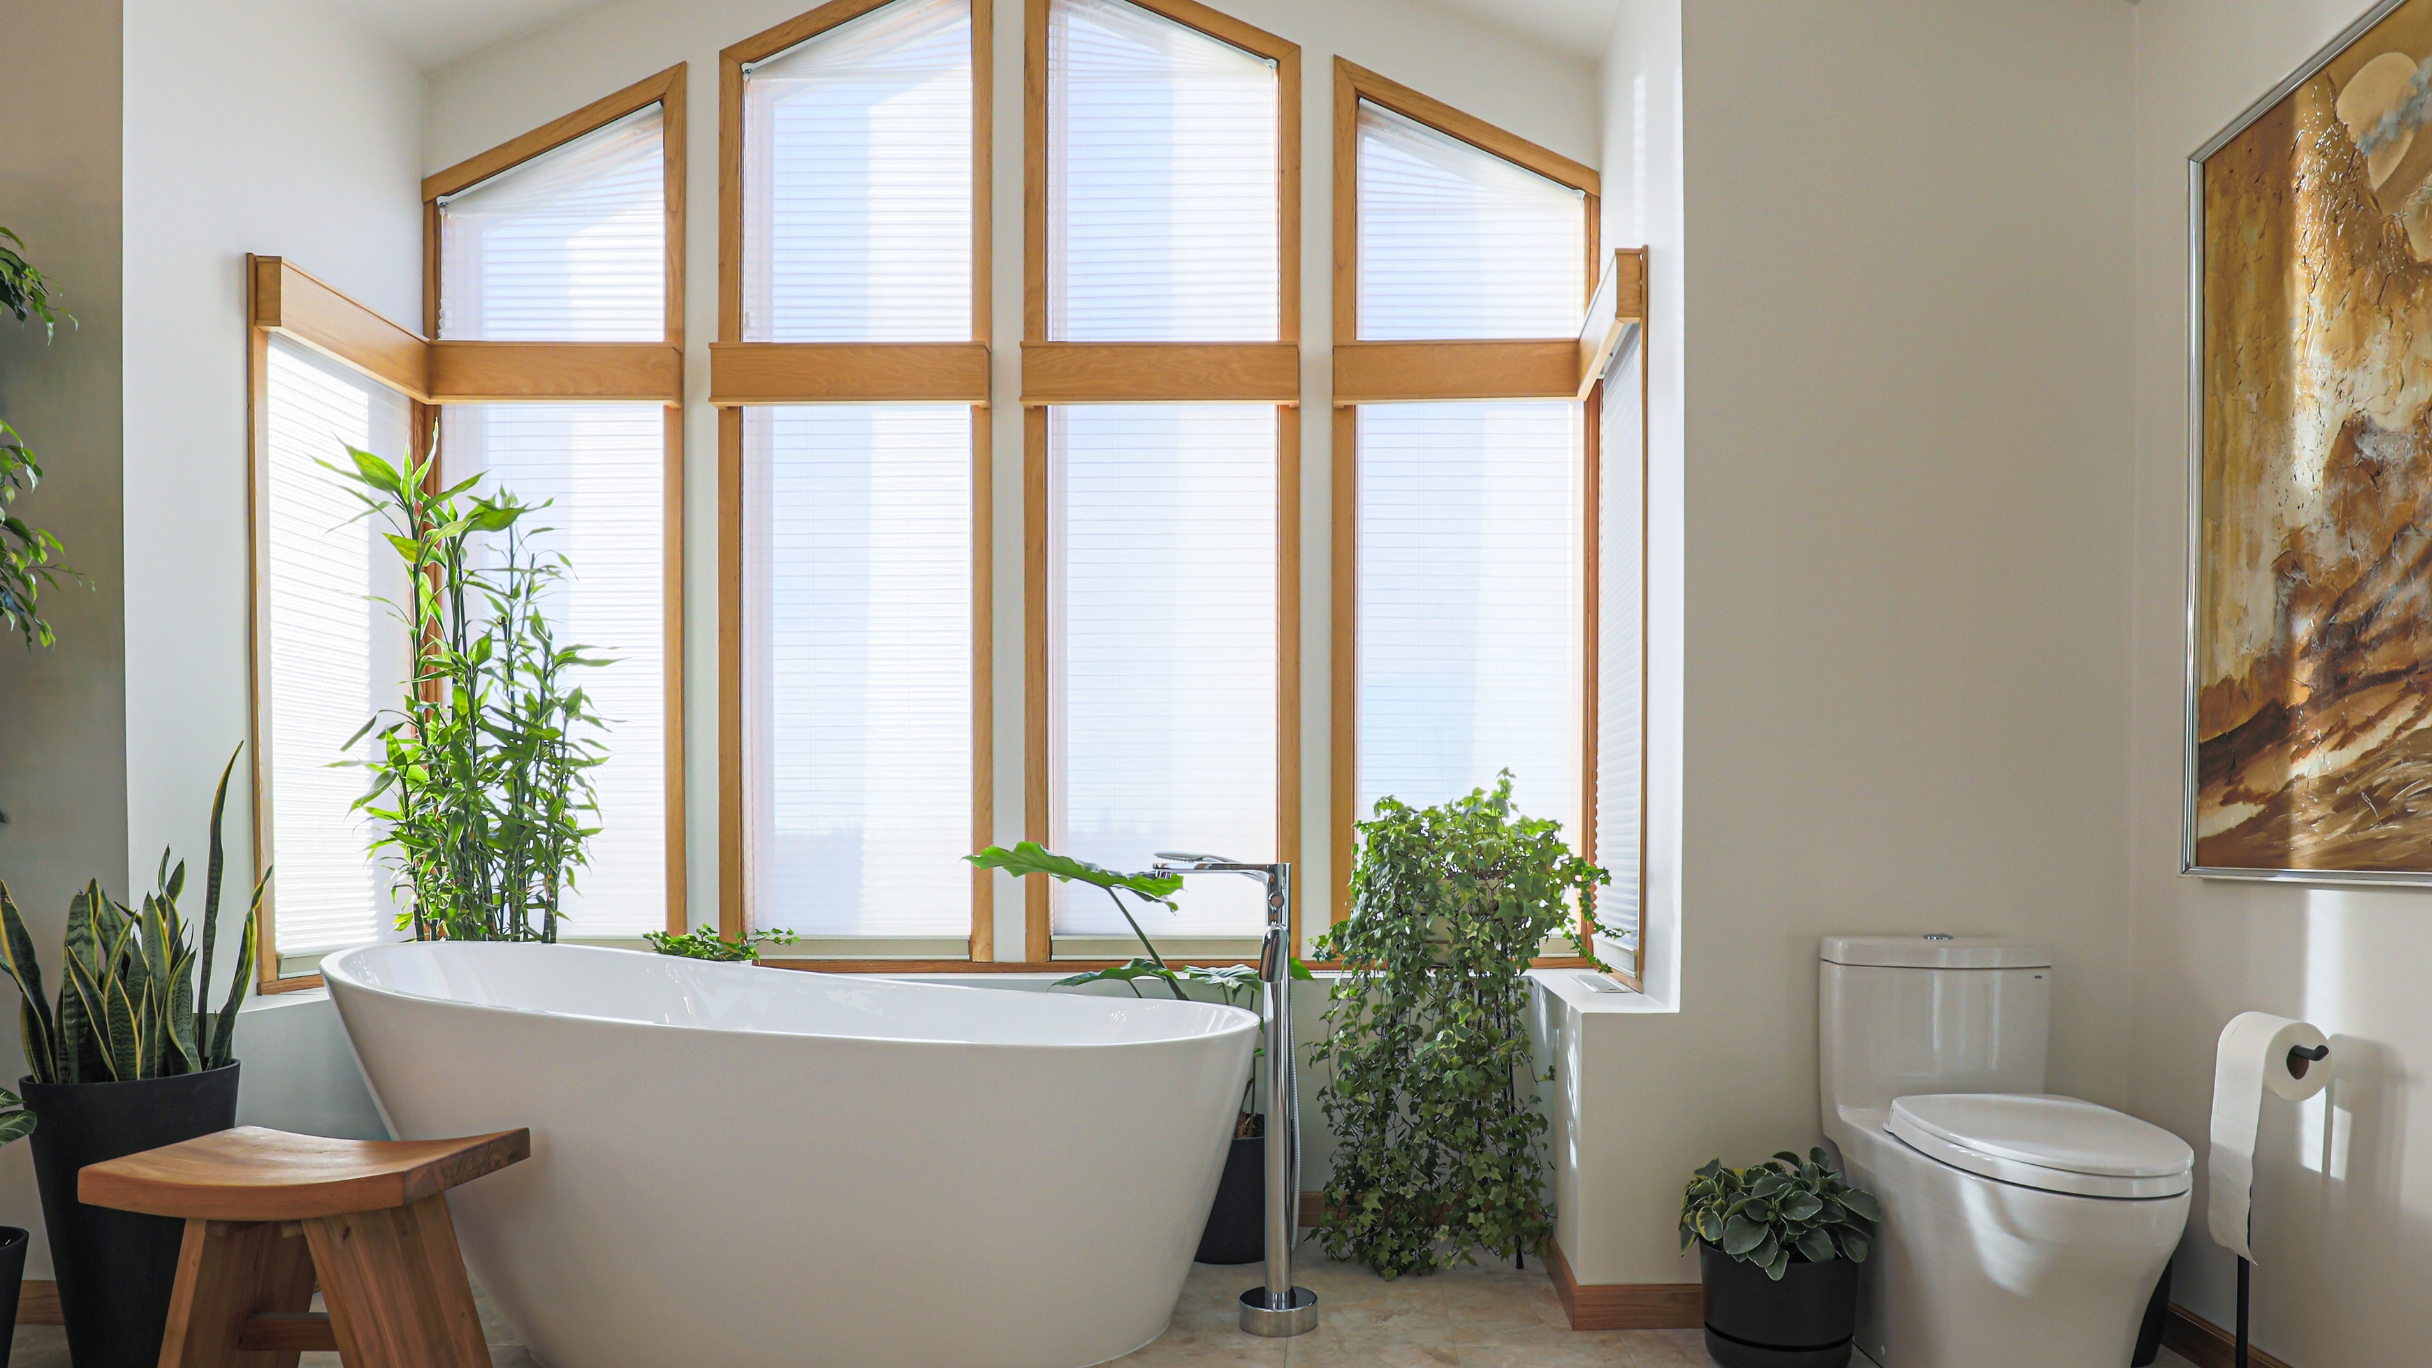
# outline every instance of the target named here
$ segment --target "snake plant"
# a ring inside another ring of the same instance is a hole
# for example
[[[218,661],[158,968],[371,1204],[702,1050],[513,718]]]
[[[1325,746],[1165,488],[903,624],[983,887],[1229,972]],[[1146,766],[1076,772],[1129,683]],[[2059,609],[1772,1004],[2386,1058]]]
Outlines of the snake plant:
[[[201,1072],[233,1063],[233,1030],[253,970],[257,909],[268,875],[255,885],[234,973],[221,1010],[198,1009],[198,1000],[207,1001],[224,865],[222,818],[235,754],[221,776],[212,807],[209,855],[199,949],[177,905],[187,870],[164,850],[156,890],[144,898],[140,912],[110,899],[95,880],[71,902],[65,937],[65,975],[55,1011],[46,997],[42,975],[28,932],[4,885],[0,887],[0,968],[19,985],[25,1050],[33,1080],[44,1084],[122,1082]],[[10,1137],[11,1118],[0,1112],[0,1144]]]

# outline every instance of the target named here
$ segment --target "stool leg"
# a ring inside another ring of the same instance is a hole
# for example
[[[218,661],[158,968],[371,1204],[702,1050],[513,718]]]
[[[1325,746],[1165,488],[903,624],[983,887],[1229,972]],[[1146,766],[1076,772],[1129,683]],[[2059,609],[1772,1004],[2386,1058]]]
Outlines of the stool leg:
[[[443,1194],[399,1208],[303,1222],[345,1368],[489,1368],[490,1358]]]
[[[304,1239],[281,1235],[281,1224],[187,1220],[159,1364],[161,1368],[297,1368],[298,1351],[239,1350],[236,1333],[247,1318],[258,1313],[303,1312],[309,1307],[314,1287],[314,1268]]]

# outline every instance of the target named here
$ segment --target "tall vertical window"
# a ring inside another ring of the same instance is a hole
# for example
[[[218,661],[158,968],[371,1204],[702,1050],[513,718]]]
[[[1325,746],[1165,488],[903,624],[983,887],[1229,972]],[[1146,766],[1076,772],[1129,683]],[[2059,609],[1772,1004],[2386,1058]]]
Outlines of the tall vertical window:
[[[439,290],[431,305],[435,372],[494,372],[465,397],[441,394],[440,458],[447,482],[483,475],[482,492],[507,492],[538,509],[521,524],[531,552],[564,558],[566,572],[545,598],[554,638],[608,663],[578,677],[605,725],[606,761],[592,772],[598,831],[565,912],[567,939],[626,939],[681,923],[681,811],[669,800],[680,765],[677,552],[680,428],[666,397],[617,399],[592,376],[612,359],[661,354],[681,339],[671,202],[680,192],[671,144],[680,92],[679,73],[666,73],[581,112],[569,137],[566,120],[485,156],[430,190]],[[532,392],[495,374],[541,343],[558,359]]]
[[[1596,173],[1348,63],[1337,63],[1338,145],[1351,149],[1350,203],[1337,203],[1337,490],[1338,507],[1335,815],[1337,904],[1350,867],[1353,827],[1386,795],[1417,806],[1438,803],[1512,775],[1514,804],[1529,815],[1559,820],[1572,847],[1597,858],[1600,795],[1612,650],[1597,618],[1606,575],[1598,550],[1604,506],[1589,406],[1580,402],[1577,348],[1594,254]]]
[[[258,742],[263,862],[274,870],[272,951],[278,964],[307,971],[320,954],[389,935],[395,919],[385,879],[368,850],[374,833],[351,805],[364,789],[362,770],[337,766],[369,755],[369,742],[349,743],[376,711],[391,706],[409,670],[405,634],[386,606],[405,586],[396,556],[361,514],[353,483],[329,466],[347,467],[349,446],[401,465],[410,458],[412,405],[403,394],[283,337],[269,336],[257,353],[260,459],[256,489]]]
[[[1142,870],[1162,851],[1212,852],[1244,860],[1290,859],[1297,825],[1295,608],[1297,412],[1296,186],[1297,48],[1186,0],[1032,0],[1032,82],[1045,96],[1029,130],[1031,238],[1025,326],[1026,461],[1031,473],[1030,631],[1045,649],[1032,652],[1030,829],[1034,838],[1100,865]],[[1260,891],[1245,879],[1193,879],[1157,928],[1183,953],[1236,954],[1264,925]],[[1130,929],[1096,891],[1053,885],[1032,890],[1030,959],[1133,954]]]
[[[727,50],[727,107],[740,116],[728,164],[739,169],[713,398],[723,404],[732,577],[741,586],[724,633],[730,697],[737,714],[728,741],[729,887],[750,925],[796,931],[795,956],[948,962],[993,956],[984,880],[959,858],[987,839],[985,444],[984,180],[985,18],[966,0],[894,0],[849,14],[832,5]]]

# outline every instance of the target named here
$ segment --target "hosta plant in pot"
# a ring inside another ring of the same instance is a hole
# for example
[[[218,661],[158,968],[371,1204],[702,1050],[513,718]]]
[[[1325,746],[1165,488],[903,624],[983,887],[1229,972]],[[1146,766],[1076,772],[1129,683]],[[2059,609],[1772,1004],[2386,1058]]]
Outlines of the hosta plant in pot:
[[[1682,1247],[1698,1244],[1704,1286],[1706,1343],[1712,1359],[1728,1368],[1841,1368],[1851,1359],[1859,1265],[1869,1256],[1881,1210],[1873,1195],[1846,1183],[1819,1147],[1804,1160],[1787,1150],[1752,1168],[1733,1170],[1712,1159],[1693,1174],[1684,1194],[1680,1223]]]
[[[50,1001],[31,938],[5,887],[0,887],[0,967],[22,991],[21,1027],[30,1074],[20,1086],[33,1121],[33,1159],[70,1349],[76,1368],[150,1368],[157,1363],[184,1227],[179,1220],[87,1206],[77,1199],[77,1174],[82,1167],[234,1126],[239,1068],[232,1051],[237,1012],[252,978],[255,941],[250,907],[220,1009],[208,1010],[224,864],[221,824],[233,756],[214,800],[199,939],[178,908],[187,872],[164,852],[156,889],[134,910],[106,896],[97,880],[75,897],[68,912],[58,1001]]]

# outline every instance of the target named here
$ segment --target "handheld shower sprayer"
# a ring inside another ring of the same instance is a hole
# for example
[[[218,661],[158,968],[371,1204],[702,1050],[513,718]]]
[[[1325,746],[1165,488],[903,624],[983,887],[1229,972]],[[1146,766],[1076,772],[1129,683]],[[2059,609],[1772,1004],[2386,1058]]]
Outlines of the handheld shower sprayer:
[[[1265,1163],[1265,1282],[1240,1295],[1240,1327],[1244,1332],[1265,1337],[1291,1337],[1311,1331],[1318,1325],[1317,1294],[1293,1283],[1293,1255],[1298,1229],[1301,1158],[1297,1076],[1291,1017],[1291,865],[1284,863],[1247,863],[1212,854],[1156,851],[1155,873],[1179,875],[1234,873],[1260,881],[1264,887],[1266,920],[1259,969],[1266,995],[1265,1052],[1268,1068]]]

